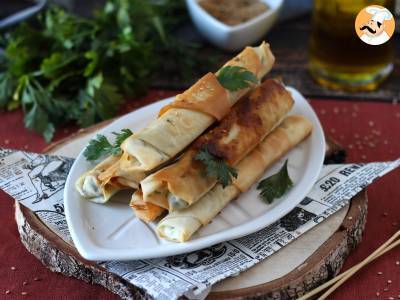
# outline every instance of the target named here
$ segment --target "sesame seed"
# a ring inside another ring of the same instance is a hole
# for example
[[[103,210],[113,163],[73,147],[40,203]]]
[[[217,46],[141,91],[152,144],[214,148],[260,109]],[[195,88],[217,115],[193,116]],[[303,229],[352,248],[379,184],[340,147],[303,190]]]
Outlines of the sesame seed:
[[[21,292],[21,295],[24,296],[28,295],[28,293],[26,292]]]
[[[382,275],[384,273],[382,272],[377,272],[377,275]]]
[[[399,266],[400,265],[400,261],[396,261],[395,264],[397,266]]]
[[[388,297],[388,300],[394,300],[394,297]]]
[[[16,269],[16,267],[12,266],[10,269],[13,271],[17,270]]]
[[[4,139],[4,144],[6,145],[10,144],[10,140],[6,139],[5,141]]]
[[[398,295],[397,298],[400,299],[400,295]]]
[[[352,217],[350,216],[349,215],[348,220],[352,220]]]
[[[322,115],[325,115],[326,114],[326,110],[322,109],[320,110],[322,111],[320,111]]]
[[[23,282],[23,286],[25,286],[29,284],[27,283],[29,282],[25,281]]]
[[[38,277],[36,277],[32,280],[37,281],[39,281],[42,280]]]
[[[351,149],[353,149],[355,147],[351,144],[349,144],[348,148]]]
[[[389,215],[388,212],[384,212],[382,215],[385,217],[387,217]]]
[[[361,158],[363,159],[367,159],[367,156],[366,155],[362,155]]]
[[[368,123],[370,127],[373,127],[374,126],[374,122],[373,121],[369,121]]]
[[[24,145],[24,149],[28,149],[30,147],[28,145]]]
[[[389,141],[385,140],[382,142],[386,145],[389,143],[387,142]]]
[[[387,284],[391,284],[392,282],[393,281],[389,280],[388,279]]]
[[[384,288],[385,293],[386,292],[390,290],[388,288]]]
[[[380,293],[378,292],[376,292],[376,296],[379,297],[380,295]]]
[[[7,295],[11,293],[11,291],[10,290],[6,290],[5,293]]]
[[[339,108],[335,107],[334,106],[333,112],[336,114],[340,113],[339,112]]]
[[[332,128],[329,130],[333,133],[335,133],[337,131],[333,128]]]
[[[372,131],[375,135],[380,136],[381,134],[381,132],[377,130],[374,130]]]

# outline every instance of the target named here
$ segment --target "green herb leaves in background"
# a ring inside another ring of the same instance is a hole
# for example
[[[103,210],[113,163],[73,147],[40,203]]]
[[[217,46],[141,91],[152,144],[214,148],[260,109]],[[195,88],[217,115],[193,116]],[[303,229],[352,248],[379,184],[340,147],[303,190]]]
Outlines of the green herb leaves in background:
[[[121,152],[120,146],[125,139],[132,135],[131,130],[127,129],[121,129],[121,133],[117,133],[113,132],[116,137],[114,144],[111,144],[104,135],[97,134],[96,139],[90,140],[88,145],[85,149],[83,154],[87,160],[96,160],[100,158],[108,155],[112,155],[116,156],[120,154]]]
[[[293,185],[293,183],[290,178],[288,173],[287,164],[288,161],[286,160],[282,168],[275,174],[269,177],[264,179],[258,183],[257,188],[259,190],[261,190],[260,195],[261,199],[267,203],[271,204],[275,198],[278,198],[284,195]]]
[[[56,127],[71,121],[85,127],[105,119],[111,118],[118,112],[124,97],[129,98],[135,97],[145,92],[155,74],[168,78],[172,75],[186,81],[189,76],[196,76],[208,65],[198,55],[201,49],[175,36],[176,29],[189,20],[183,0],[166,0],[156,1],[138,0],[107,0],[103,9],[95,13],[92,18],[84,18],[70,13],[51,3],[33,22],[21,24],[12,31],[0,37],[0,47],[5,48],[4,55],[0,55],[0,108],[13,109],[20,107],[24,110],[26,127],[44,136],[47,142],[51,140]]]
[[[207,176],[211,177],[215,177],[218,181],[224,188],[232,183],[232,177],[237,178],[237,170],[232,167],[226,164],[226,162],[221,158],[217,157],[209,152],[207,148],[203,146],[200,150],[195,157],[195,159],[201,161],[206,167]]]
[[[249,87],[252,84],[256,84],[258,81],[256,76],[245,68],[237,66],[224,66],[218,73],[217,78],[220,84],[225,88],[231,91],[235,91],[241,89]]]

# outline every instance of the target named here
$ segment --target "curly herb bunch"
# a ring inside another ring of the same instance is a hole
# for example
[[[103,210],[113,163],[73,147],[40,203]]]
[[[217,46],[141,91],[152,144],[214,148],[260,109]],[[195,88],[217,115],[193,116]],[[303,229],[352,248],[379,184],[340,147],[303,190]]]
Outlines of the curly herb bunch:
[[[24,121],[27,128],[43,135],[46,141],[50,141],[57,126],[70,121],[77,122],[80,126],[85,127],[115,115],[123,101],[123,97],[132,97],[143,93],[149,84],[152,74],[163,69],[161,65],[163,61],[170,61],[185,72],[177,71],[178,75],[186,76],[188,69],[183,62],[188,61],[188,67],[194,68],[202,63],[193,46],[172,36],[175,28],[187,18],[183,1],[169,0],[154,1],[140,0],[108,0],[102,10],[97,12],[89,19],[74,15],[55,5],[51,5],[31,23],[23,23],[10,33],[1,37],[0,43],[5,49],[4,56],[0,56],[0,108],[13,109],[20,107],[24,110]],[[179,64],[179,55],[187,50],[190,57]]]

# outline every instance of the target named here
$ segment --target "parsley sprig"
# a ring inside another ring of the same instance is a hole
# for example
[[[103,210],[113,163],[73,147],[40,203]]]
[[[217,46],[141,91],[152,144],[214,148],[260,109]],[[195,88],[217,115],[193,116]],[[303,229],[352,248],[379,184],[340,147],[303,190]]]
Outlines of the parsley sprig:
[[[125,139],[132,135],[132,131],[129,129],[122,129],[120,133],[112,132],[116,137],[114,144],[111,144],[105,136],[100,134],[97,135],[96,138],[91,140],[83,153],[87,160],[96,160],[104,156],[108,155],[112,155],[116,156],[120,154],[121,152],[120,146]]]
[[[86,127],[116,115],[125,99],[132,99],[146,91],[149,85],[155,82],[159,84],[170,84],[171,80],[160,83],[165,78],[173,78],[173,82],[191,82],[201,74],[215,66],[218,60],[213,49],[205,53],[202,45],[190,42],[174,33],[189,21],[184,0],[170,0],[154,1],[132,0],[105,0],[103,8],[99,8],[89,17],[82,17],[66,10],[51,1],[36,18],[12,28],[5,34],[0,34],[0,61],[0,109],[12,110],[19,107],[23,107],[25,127],[44,136],[47,142],[52,140],[56,128],[74,121],[81,127]]]
[[[275,174],[260,181],[256,189],[261,190],[260,195],[261,199],[265,202],[271,204],[275,198],[278,198],[284,195],[293,185],[293,183],[289,176],[288,172],[287,165],[288,160],[286,160],[282,168]]]
[[[195,159],[201,161],[206,167],[207,176],[211,177],[215,177],[218,181],[224,188],[232,183],[232,177],[237,178],[237,173],[236,169],[226,164],[225,160],[214,155],[208,151],[207,147],[202,147],[199,151],[195,157]]]
[[[224,66],[218,73],[217,78],[220,84],[225,88],[231,91],[237,91],[237,90],[249,87],[252,84],[256,84],[258,81],[257,77],[251,72],[246,69],[246,68],[238,66]]]

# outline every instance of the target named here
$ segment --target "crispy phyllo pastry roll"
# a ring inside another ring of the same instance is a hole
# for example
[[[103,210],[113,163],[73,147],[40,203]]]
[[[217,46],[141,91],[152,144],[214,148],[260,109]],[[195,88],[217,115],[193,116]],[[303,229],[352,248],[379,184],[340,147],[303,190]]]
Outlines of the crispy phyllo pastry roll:
[[[165,212],[165,209],[157,205],[155,205],[151,203],[144,202],[143,199],[142,195],[140,190],[138,190],[133,193],[130,205],[135,211],[136,217],[147,222],[149,222],[154,220],[158,217],[164,212]]]
[[[230,61],[215,74],[209,73],[202,77],[190,88],[183,93],[176,96],[173,102],[160,110],[159,117],[142,130],[127,138],[121,146],[123,152],[129,154],[129,161],[125,161],[124,166],[140,171],[150,171],[174,157],[206,130],[212,123],[223,118],[229,111],[232,106],[258,82],[249,82],[243,86],[224,86],[217,74],[223,70],[225,81],[234,71],[246,70],[240,76],[247,75],[251,72],[250,77],[258,81],[270,70],[274,62],[274,57],[270,50],[269,45],[264,42],[258,47],[246,47],[243,51]],[[227,71],[224,67],[236,67]]]
[[[177,242],[185,242],[202,226],[207,224],[232,200],[236,198],[239,194],[248,190],[265,172],[268,168],[309,135],[312,129],[312,124],[305,118],[301,116],[290,116],[285,119],[283,123],[267,136],[262,143],[258,146],[237,165],[238,177],[234,180],[232,184],[224,188],[219,184],[216,185],[198,201],[191,206],[182,210],[171,212],[160,221],[157,226],[157,232],[160,237]]]
[[[172,211],[182,209],[193,204],[206,194],[217,182],[217,177],[206,176],[206,166],[200,161],[196,159],[200,150],[206,149],[210,154],[223,160],[229,166],[235,166],[265,138],[283,119],[292,107],[294,102],[290,94],[280,82],[271,79],[265,81],[250,93],[248,97],[235,105],[230,114],[225,117],[218,126],[199,138],[177,161],[145,178],[141,183],[144,201],[152,203]]]
[[[121,168],[120,165],[125,161],[120,159],[127,154],[123,154],[118,156],[110,156],[108,157],[97,165],[91,170],[80,176],[75,185],[81,196],[87,200],[98,203],[105,203],[117,192],[124,189],[138,189],[138,182],[146,177],[145,172],[129,172],[129,168]]]
[[[267,43],[263,42],[259,47],[247,47],[233,59],[225,64],[217,73],[208,73],[199,80],[190,88],[183,93],[176,96],[174,101],[160,110],[158,118],[152,122],[145,128],[125,139],[121,146],[122,154],[118,162],[111,166],[111,170],[107,170],[103,176],[98,176],[98,171],[93,170],[81,177],[77,184],[79,192],[89,199],[93,199],[97,202],[106,202],[110,196],[107,191],[107,200],[99,198],[100,191],[110,182],[136,188],[146,174],[163,165],[173,158],[191,143],[208,128],[211,124],[227,115],[233,105],[252,88],[257,85],[261,79],[271,68],[275,59]],[[90,190],[85,191],[88,186],[90,181]],[[92,176],[94,171],[96,176]],[[93,194],[97,195],[87,197]]]
[[[116,192],[122,189],[127,188],[122,184],[116,180],[109,177],[107,179],[103,178],[106,173],[116,168],[118,164],[119,158],[118,156],[110,156],[97,165],[91,170],[83,174],[77,181],[75,185],[77,190],[82,197],[93,202],[100,203],[104,203],[108,201]],[[99,179],[102,178],[103,180]]]

